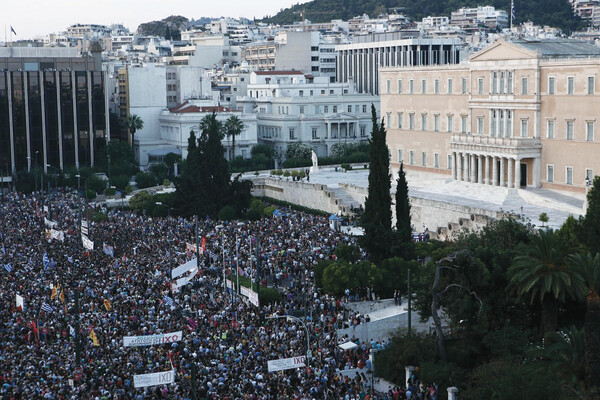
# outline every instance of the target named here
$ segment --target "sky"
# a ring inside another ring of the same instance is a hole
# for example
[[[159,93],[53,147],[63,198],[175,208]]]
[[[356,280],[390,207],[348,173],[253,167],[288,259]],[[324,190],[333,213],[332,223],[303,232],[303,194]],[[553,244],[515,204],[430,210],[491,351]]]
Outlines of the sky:
[[[287,8],[295,4],[306,2],[306,0],[223,0],[219,1],[207,0],[13,0],[5,7],[0,15],[0,41],[4,41],[5,33],[10,41],[10,27],[12,26],[17,35],[12,34],[12,40],[27,39],[53,32],[65,31],[68,26],[77,23],[85,24],[90,23],[109,25],[115,23],[121,23],[134,32],[140,23],[156,20],[160,20],[171,15],[181,15],[189,19],[197,19],[201,17],[232,17],[261,18],[267,15],[273,15],[283,8]]]

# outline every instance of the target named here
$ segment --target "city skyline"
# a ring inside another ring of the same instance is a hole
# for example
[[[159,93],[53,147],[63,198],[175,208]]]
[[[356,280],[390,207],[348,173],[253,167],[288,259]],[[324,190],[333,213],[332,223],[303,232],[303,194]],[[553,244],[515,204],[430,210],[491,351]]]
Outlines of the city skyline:
[[[181,15],[189,19],[198,19],[202,17],[229,17],[262,18],[268,15],[274,15],[282,9],[304,1],[292,0],[261,0],[254,2],[239,0],[231,0],[228,7],[220,3],[200,2],[189,0],[153,0],[149,2],[140,0],[128,0],[124,1],[110,0],[99,2],[76,0],[57,0],[51,3],[42,3],[32,0],[25,0],[11,4],[10,12],[4,14],[0,22],[0,29],[5,29],[0,35],[0,41],[11,41],[11,26],[17,34],[12,34],[12,41],[34,38],[55,32],[65,31],[69,25],[78,23],[85,24],[122,24],[133,32],[137,29],[139,24],[165,18],[171,15]]]

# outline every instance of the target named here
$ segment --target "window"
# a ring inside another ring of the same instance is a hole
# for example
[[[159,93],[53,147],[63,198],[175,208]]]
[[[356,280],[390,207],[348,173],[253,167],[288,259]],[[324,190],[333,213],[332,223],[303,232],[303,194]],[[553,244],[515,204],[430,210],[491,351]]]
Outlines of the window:
[[[547,176],[546,178],[547,182],[554,182],[554,166],[552,165],[547,165]]]
[[[312,128],[312,139],[319,139],[318,132],[318,128]]]
[[[447,82],[447,93],[449,94],[453,94],[453,79],[448,79]]]
[[[594,177],[593,170],[591,169],[585,169],[585,174],[586,182],[590,182],[590,185],[593,181]]]
[[[453,132],[453,117],[452,115],[448,115],[447,118],[447,132]]]
[[[595,92],[595,77],[591,76],[592,77],[588,77],[587,82],[587,94],[589,95],[593,95]]]
[[[299,112],[300,114],[304,114],[304,106],[299,106]]]
[[[426,114],[422,114],[421,123],[421,130],[424,131],[426,130],[427,124],[427,116]]]
[[[504,135],[504,126],[505,128],[504,121],[504,111],[502,110],[498,110],[499,121],[498,134],[499,137],[503,137]]]
[[[508,71],[507,74],[507,92],[508,94],[512,94],[513,92],[513,75],[512,71]]]
[[[496,116],[496,110],[491,110],[490,123],[490,135],[495,138],[496,134],[497,123]]]
[[[397,124],[398,129],[402,129],[403,115],[402,113],[397,113],[397,120],[398,126]]]
[[[316,106],[314,107],[315,113],[316,114],[320,114],[320,106]]]
[[[362,113],[366,113],[367,111],[367,107],[368,106],[364,105],[362,107]]]
[[[566,184],[571,185],[573,184],[573,168],[571,167],[566,167],[566,178],[565,180]]]
[[[332,88],[330,91],[329,89],[329,94],[332,95],[334,94],[334,90]]]
[[[506,113],[507,122],[506,131],[506,137],[511,137],[513,128],[512,127],[512,112],[509,110],[507,110]]]
[[[439,168],[439,155],[438,153],[434,153],[434,166],[435,168]]]
[[[411,79],[409,82],[409,92],[410,94],[414,94],[414,80]]]
[[[312,90],[310,90],[309,93],[310,96],[313,96],[314,95],[314,91]]]
[[[594,122],[590,121],[586,122],[586,141],[591,142],[595,141],[594,140]]]
[[[401,94],[402,92],[402,81],[400,78],[397,82],[397,90],[398,94]]]
[[[389,80],[386,80],[386,93],[389,94],[391,93],[391,80],[387,79]]]
[[[448,154],[447,157],[447,169],[452,169],[452,164],[453,158],[451,154]]]
[[[574,93],[574,77],[568,77],[567,80],[567,94],[569,95],[573,95]]]
[[[325,94],[325,90],[321,90],[321,95],[324,95]]]
[[[324,106],[324,112],[326,115],[329,111],[329,108],[326,104],[326,106]]]
[[[386,116],[386,125],[388,128],[391,127],[391,113],[387,113]]]
[[[426,166],[427,165],[426,160],[427,162],[426,152],[422,152],[422,166]]]
[[[569,140],[573,140],[574,138],[574,121],[567,121],[566,124],[566,139]]]
[[[415,115],[411,113],[410,115],[409,113],[409,128],[410,130],[414,130],[415,124]]]
[[[295,129],[291,128],[289,130],[289,139],[292,140],[296,139],[295,134]]]
[[[347,108],[348,113],[351,113],[352,111],[352,106],[350,105],[348,105]]]
[[[521,79],[521,83],[522,95],[527,95],[528,93],[528,78],[526,77],[524,77]]]
[[[499,92],[500,94],[504,94],[505,92],[505,85],[504,87],[505,81],[505,74],[504,72],[500,72],[500,77]]]
[[[478,81],[478,93],[479,95],[483,95],[484,93],[484,80],[483,78],[479,78]]]
[[[411,150],[409,153],[409,164],[414,165],[414,151]]]
[[[492,72],[492,94],[496,94],[497,92],[497,72]]]
[[[461,131],[462,133],[466,133],[467,131],[467,118],[466,116],[462,116],[461,119]]]
[[[552,95],[555,94],[555,78],[553,77],[549,77],[548,80],[548,94]]]
[[[528,137],[528,120],[526,119],[522,119],[521,122],[521,137]]]
[[[440,128],[439,126],[440,124],[440,116],[438,115],[434,115],[434,131],[439,132]]]
[[[461,86],[462,86],[461,90],[462,94],[466,94],[467,92],[467,80],[466,78],[462,78],[461,80],[462,82]]]
[[[434,81],[434,94],[439,94],[439,81],[440,80],[436,79]]]
[[[333,113],[337,113],[338,109],[338,106],[336,105],[334,106],[333,107]]]
[[[482,117],[478,117],[477,120],[477,134],[483,134],[484,132],[484,118]]]
[[[426,90],[427,84],[426,86],[426,81],[424,78],[421,82],[421,92],[422,94],[426,94]]]
[[[398,163],[403,162],[403,152],[400,148],[398,151]]]
[[[360,129],[360,135],[361,137],[365,137],[366,135],[366,130],[364,126],[361,126]]]
[[[302,91],[304,90],[299,90],[299,97],[303,97],[304,92]]]
[[[547,123],[547,138],[550,139],[554,139],[555,135],[555,121],[553,120],[548,120]]]

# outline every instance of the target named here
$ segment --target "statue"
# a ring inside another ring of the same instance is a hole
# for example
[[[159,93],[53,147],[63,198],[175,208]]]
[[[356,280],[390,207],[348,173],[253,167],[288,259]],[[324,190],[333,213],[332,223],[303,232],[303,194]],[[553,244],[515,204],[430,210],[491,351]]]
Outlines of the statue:
[[[310,169],[310,173],[313,173],[318,172],[318,159],[317,155],[313,149],[312,152],[311,156],[312,160],[312,166]]]

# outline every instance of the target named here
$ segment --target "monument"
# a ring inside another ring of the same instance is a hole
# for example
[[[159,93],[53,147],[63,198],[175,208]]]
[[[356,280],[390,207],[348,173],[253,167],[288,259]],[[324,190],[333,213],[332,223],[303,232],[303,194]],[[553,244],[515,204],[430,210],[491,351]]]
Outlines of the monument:
[[[313,173],[318,172],[318,159],[317,155],[313,149],[312,151],[311,157],[312,159],[312,165],[310,169],[310,173],[312,174]]]

